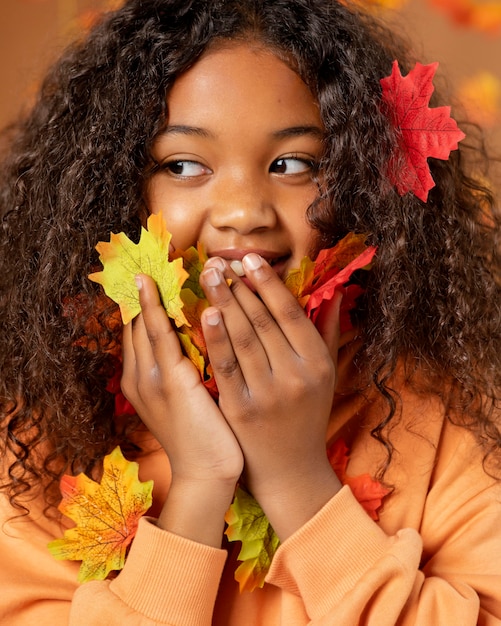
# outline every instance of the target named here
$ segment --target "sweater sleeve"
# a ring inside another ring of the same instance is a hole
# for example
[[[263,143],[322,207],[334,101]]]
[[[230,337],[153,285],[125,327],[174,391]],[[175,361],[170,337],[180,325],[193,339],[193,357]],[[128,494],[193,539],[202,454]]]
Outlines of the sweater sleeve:
[[[355,499],[349,487],[345,486],[314,518],[286,541],[278,550],[266,581],[279,587],[283,590],[301,597],[312,624],[343,624],[368,623],[380,626],[397,623],[398,616],[412,590],[422,551],[422,543],[418,533],[411,529],[402,530],[392,537],[387,536],[370,518]]]
[[[477,454],[471,454],[473,439],[466,435],[456,438],[448,437],[449,449],[436,459],[436,465],[419,527],[399,530],[393,534],[387,533],[365,513],[348,488],[344,487],[321,511],[279,548],[266,581],[302,601],[311,622],[315,626],[338,624],[428,626],[435,623],[444,626],[501,625],[501,484],[487,475]],[[451,439],[458,445],[450,446]]]
[[[124,568],[113,581],[93,581],[79,586],[76,581],[80,562],[55,560],[48,550],[47,543],[63,534],[64,528],[56,521],[47,517],[33,504],[29,514],[23,515],[11,508],[4,496],[0,495],[0,623],[4,626],[89,626],[106,624],[124,626],[161,624],[165,626],[202,626],[210,624],[221,573],[227,556],[226,551],[195,543],[161,530],[148,519],[142,518]]]
[[[146,626],[156,624],[182,626],[210,626],[220,578],[227,555],[226,551],[193,542],[160,529],[150,519],[142,518],[124,568],[115,580],[102,582],[94,581],[81,586],[74,595],[69,626],[88,626],[92,624],[121,624]]]

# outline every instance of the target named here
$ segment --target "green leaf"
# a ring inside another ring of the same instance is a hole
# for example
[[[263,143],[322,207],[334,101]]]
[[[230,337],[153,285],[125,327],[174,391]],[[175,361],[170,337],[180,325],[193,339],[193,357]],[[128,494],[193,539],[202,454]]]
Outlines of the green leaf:
[[[239,583],[240,591],[252,591],[257,587],[262,587],[274,555],[279,545],[279,540],[258,502],[248,493],[239,487],[232,503],[225,517],[228,526],[225,533],[230,541],[240,541],[242,545],[238,557],[241,562],[235,573],[235,578]]]

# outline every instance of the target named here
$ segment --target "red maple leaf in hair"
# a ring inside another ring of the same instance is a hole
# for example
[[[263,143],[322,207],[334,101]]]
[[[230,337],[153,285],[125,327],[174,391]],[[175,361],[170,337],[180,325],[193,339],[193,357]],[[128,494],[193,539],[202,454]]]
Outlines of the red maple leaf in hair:
[[[444,160],[448,160],[451,150],[458,149],[458,144],[465,136],[450,115],[450,106],[431,108],[427,107],[434,89],[432,81],[439,63],[424,65],[419,63],[403,78],[400,72],[398,62],[394,60],[391,75],[381,80],[383,102],[387,105],[392,122],[401,133],[401,151],[407,167],[399,171],[391,170],[393,181],[399,194],[403,195],[409,191],[413,192],[423,203],[427,201],[429,190],[435,186],[426,158],[431,157]]]

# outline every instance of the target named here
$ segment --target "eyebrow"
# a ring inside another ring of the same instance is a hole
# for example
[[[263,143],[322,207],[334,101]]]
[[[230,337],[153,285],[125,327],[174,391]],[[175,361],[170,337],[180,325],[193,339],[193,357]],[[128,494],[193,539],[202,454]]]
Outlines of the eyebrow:
[[[317,137],[321,139],[325,137],[325,132],[319,127],[315,125],[305,125],[303,126],[298,126],[285,128],[277,131],[273,132],[273,136],[278,139],[292,137],[308,135]]]
[[[205,129],[199,127],[195,127],[186,125],[172,125],[166,127],[161,133],[161,135],[177,134],[197,136],[208,138],[213,137],[213,133]]]
[[[325,133],[319,126],[313,125],[301,125],[299,126],[289,127],[272,132],[272,136],[277,139],[309,135],[322,139],[325,137]],[[204,138],[214,138],[213,133],[206,129],[199,127],[184,125],[172,125],[167,127],[160,133],[163,135],[178,134],[192,136],[198,136]]]

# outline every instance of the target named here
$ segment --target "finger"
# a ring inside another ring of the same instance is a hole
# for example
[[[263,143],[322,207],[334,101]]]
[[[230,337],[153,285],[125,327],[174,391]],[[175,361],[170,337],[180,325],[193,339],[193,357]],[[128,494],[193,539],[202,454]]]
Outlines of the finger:
[[[253,348],[251,342],[253,338],[257,339],[256,346],[269,357],[269,353],[278,349],[290,349],[288,342],[273,316],[255,292],[250,289],[223,259],[213,258],[206,263],[206,268],[215,267],[222,270],[227,285],[232,287],[225,289],[222,285],[220,290],[208,295],[212,299],[211,303],[222,311],[225,324],[230,337],[235,343],[235,350],[238,358],[241,351],[246,357],[251,353]],[[249,335],[243,331],[246,323]]]
[[[313,324],[307,317],[303,309],[293,294],[289,291],[275,271],[263,258],[256,254],[250,252],[242,261],[246,276],[259,295],[280,328],[290,345],[297,354],[303,356],[316,353],[318,346],[318,333]]]
[[[138,275],[137,280],[141,309],[142,313],[136,319],[133,328],[133,337],[135,344],[141,344],[141,348],[145,348],[145,342],[151,350],[142,350],[143,355],[148,359],[148,353],[152,355],[155,363],[161,366],[166,362],[174,364],[183,358],[179,341],[163,306],[155,283],[152,278],[146,275]]]
[[[220,347],[225,340],[231,344],[235,357],[239,361],[242,373],[246,379],[257,370],[263,374],[270,369],[268,355],[261,339],[266,332],[275,334],[277,342],[286,343],[270,313],[259,299],[239,278],[229,267],[223,259],[212,259],[201,274],[201,283],[211,305],[219,310],[223,319],[227,337],[219,337]],[[225,277],[231,279],[231,289],[227,283]],[[225,275],[221,272],[220,267],[224,268]],[[230,351],[228,346],[224,352]]]
[[[136,378],[136,364],[135,353],[132,340],[132,324],[129,323],[123,327],[122,336],[122,370],[121,389],[127,399],[133,403],[133,389],[132,385]]]
[[[225,327],[222,316],[220,311],[214,307],[208,307],[202,314],[201,319],[202,327],[207,346],[209,358],[211,365],[218,387],[220,393],[224,391],[238,393],[243,393],[246,387],[244,376]]]

